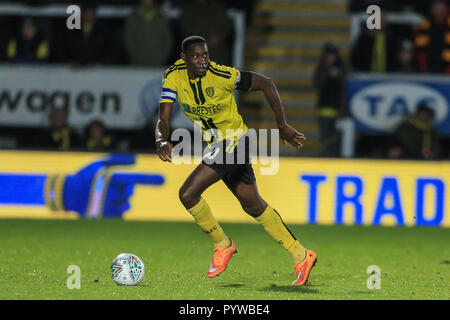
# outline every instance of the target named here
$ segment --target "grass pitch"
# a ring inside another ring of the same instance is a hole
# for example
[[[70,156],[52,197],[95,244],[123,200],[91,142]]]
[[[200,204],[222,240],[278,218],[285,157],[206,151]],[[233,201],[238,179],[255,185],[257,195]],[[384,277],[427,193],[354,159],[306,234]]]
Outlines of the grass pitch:
[[[114,220],[0,220],[0,299],[167,299],[171,300],[210,299],[282,299],[449,299],[450,277],[450,230],[433,228],[367,227],[289,225],[291,230],[305,246],[318,252],[318,262],[310,275],[309,284],[304,287],[295,287],[290,285],[295,276],[290,255],[280,246],[257,224],[222,224],[225,231],[237,242],[239,253],[233,257],[226,271],[217,278],[210,279],[205,276],[214,251],[211,242],[194,223],[145,222]],[[123,251],[139,255],[146,265],[146,277],[140,285],[135,287],[123,287],[115,285],[110,276],[110,265],[114,257]],[[65,271],[69,265],[78,265],[81,270],[81,288],[69,290],[66,286],[68,275]],[[367,267],[375,264],[381,268],[381,289],[368,289],[366,284],[369,277]]]

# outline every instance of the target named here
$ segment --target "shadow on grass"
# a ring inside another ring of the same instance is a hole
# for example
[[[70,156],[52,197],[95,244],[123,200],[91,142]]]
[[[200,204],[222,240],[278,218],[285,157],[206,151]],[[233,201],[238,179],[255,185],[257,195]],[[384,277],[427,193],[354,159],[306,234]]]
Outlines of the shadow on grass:
[[[217,287],[224,288],[241,288],[247,286],[244,284],[236,283],[238,284],[222,284],[217,286]]]
[[[305,286],[294,286],[292,285],[286,286],[270,285],[272,286],[262,288],[258,291],[269,292],[269,291],[274,292],[295,293],[316,294],[320,291],[309,286],[303,287]]]
[[[135,286],[132,287],[152,287],[152,283],[151,282],[147,282],[145,283],[141,283]],[[127,287],[126,285],[125,287]],[[130,287],[129,285],[128,287]]]
[[[329,287],[329,285],[327,284],[309,284],[306,286],[310,288],[317,287]]]

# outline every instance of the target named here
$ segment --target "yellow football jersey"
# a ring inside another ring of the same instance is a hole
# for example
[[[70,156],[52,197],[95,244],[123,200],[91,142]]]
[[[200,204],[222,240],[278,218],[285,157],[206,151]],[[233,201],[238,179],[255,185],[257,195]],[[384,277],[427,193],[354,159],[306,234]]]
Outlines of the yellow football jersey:
[[[175,64],[168,68],[163,76],[161,96],[160,102],[169,102],[173,103],[178,99],[180,107],[184,114],[195,123],[201,126],[206,141],[211,140],[207,130],[216,129],[219,133],[215,140],[231,139],[236,140],[248,131],[248,129],[238,111],[233,92],[240,80],[240,71],[234,68],[217,64],[211,60],[205,76],[190,81],[186,68],[186,65],[182,59],[178,59]]]

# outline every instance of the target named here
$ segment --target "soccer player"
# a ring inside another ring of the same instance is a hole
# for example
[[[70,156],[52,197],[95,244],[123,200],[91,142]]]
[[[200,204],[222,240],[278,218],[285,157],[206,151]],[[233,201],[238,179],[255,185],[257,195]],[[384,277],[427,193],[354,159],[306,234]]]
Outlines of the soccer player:
[[[189,176],[179,190],[179,199],[201,229],[205,232],[214,243],[214,254],[207,276],[215,277],[225,270],[231,257],[236,251],[237,245],[224,231],[214,217],[206,200],[202,196],[202,192],[221,179],[239,201],[244,211],[258,221],[268,233],[292,255],[297,278],[292,284],[303,285],[307,282],[309,274],[317,259],[316,253],[303,247],[286,226],[277,211],[260,196],[251,164],[246,137],[247,127],[238,111],[233,93],[235,89],[243,91],[263,91],[265,97],[274,113],[280,136],[285,145],[289,143],[299,149],[305,137],[286,122],[282,104],[276,87],[272,80],[254,72],[240,71],[232,67],[219,65],[210,60],[206,40],[198,36],[192,36],[183,40],[181,58],[168,68],[163,77],[158,121],[156,125],[155,134],[157,149],[161,160],[170,162],[173,145],[169,142],[170,134],[170,118],[174,102],[178,99],[181,109],[192,121],[201,125],[204,137],[208,137],[211,150]],[[238,144],[244,144],[246,152],[245,163],[228,163],[225,158],[230,153],[236,161]],[[211,163],[208,159],[220,157],[225,160]],[[215,144],[225,141],[226,148],[219,148]],[[215,130],[216,134],[205,135]]]

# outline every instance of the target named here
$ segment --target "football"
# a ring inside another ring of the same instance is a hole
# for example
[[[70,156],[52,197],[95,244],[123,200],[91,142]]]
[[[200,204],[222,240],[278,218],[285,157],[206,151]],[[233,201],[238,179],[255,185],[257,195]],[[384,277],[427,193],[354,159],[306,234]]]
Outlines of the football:
[[[113,261],[111,268],[111,274],[112,278],[116,284],[128,286],[137,285],[142,281],[145,275],[145,267],[143,261],[137,256],[133,254],[127,253],[122,253],[117,256]]]

